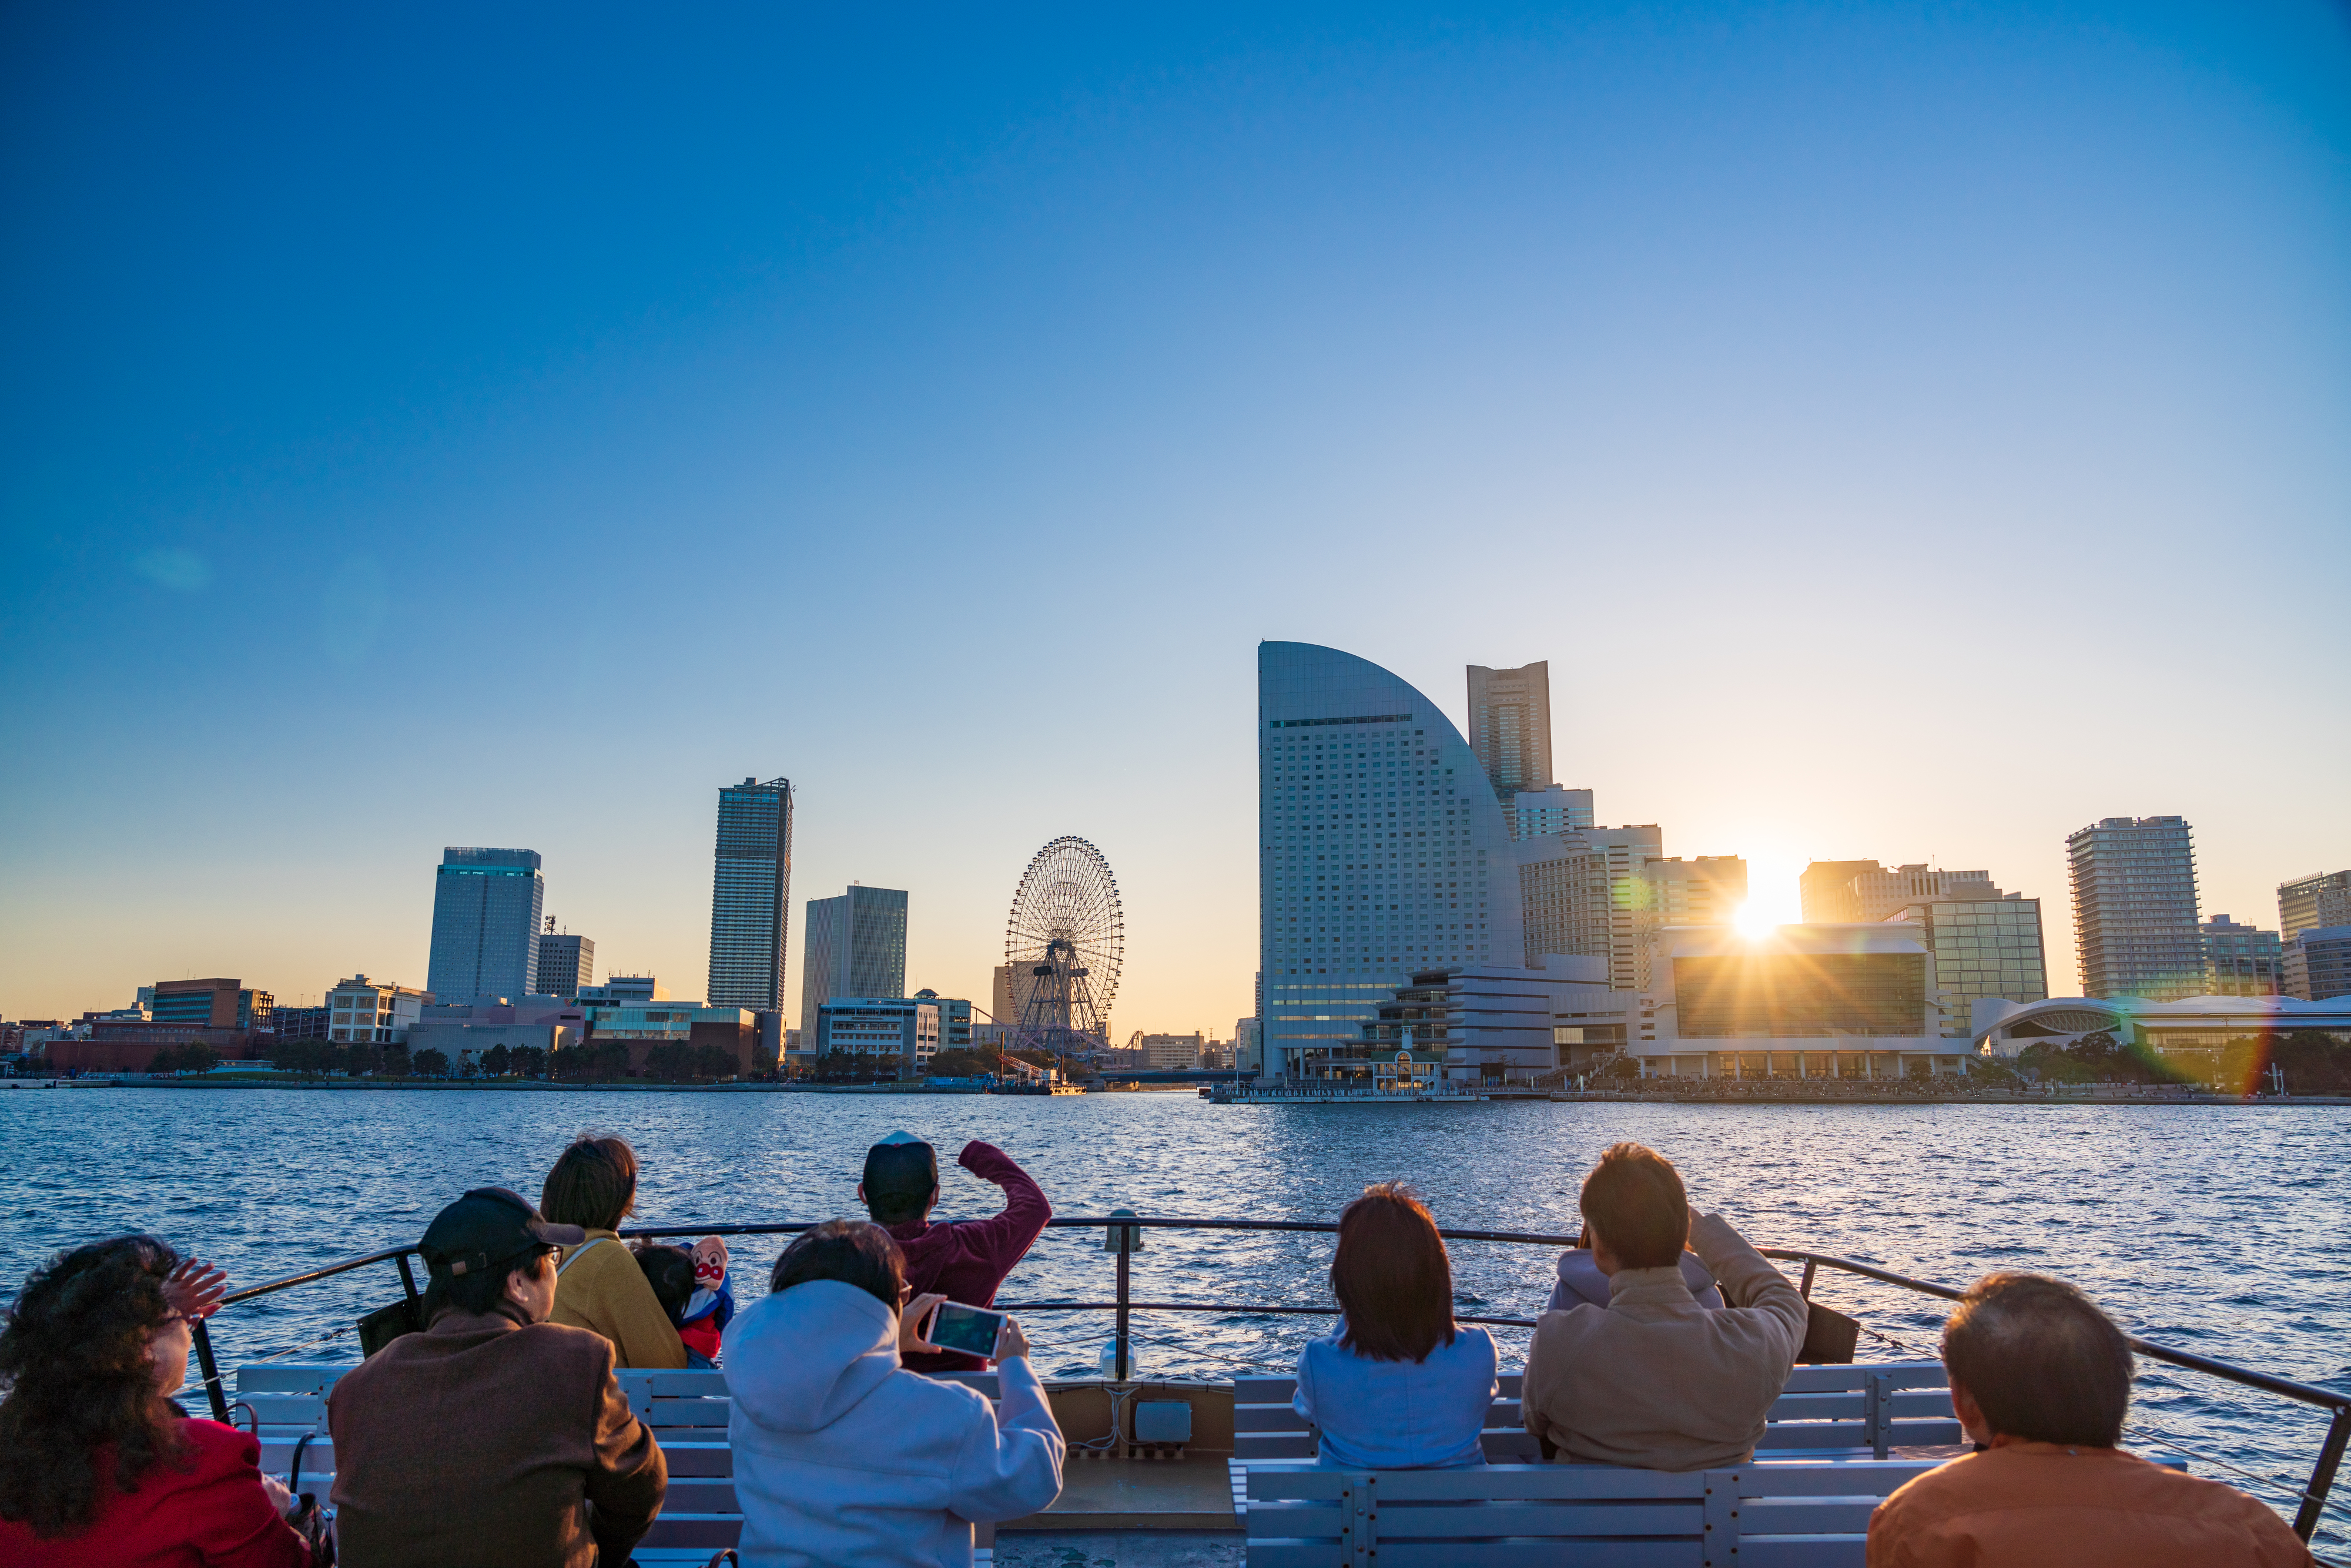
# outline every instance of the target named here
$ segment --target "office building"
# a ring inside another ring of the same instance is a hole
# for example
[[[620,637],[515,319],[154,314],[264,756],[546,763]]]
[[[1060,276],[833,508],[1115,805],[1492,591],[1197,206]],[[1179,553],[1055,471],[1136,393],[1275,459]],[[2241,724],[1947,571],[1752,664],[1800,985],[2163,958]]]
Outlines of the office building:
[[[436,874],[433,926],[426,987],[439,1001],[462,1003],[516,999],[537,991],[537,957],[545,893],[539,854],[528,849],[448,847]]]
[[[538,941],[538,963],[536,972],[536,994],[565,998],[576,998],[581,987],[594,984],[594,941],[582,936],[555,932],[553,917],[549,917]]]
[[[338,983],[328,995],[329,1027],[328,1038],[330,1042],[381,1045],[405,1044],[411,1029],[420,1019],[423,1006],[438,999],[434,992],[382,982],[374,982],[362,974]]]
[[[741,785],[719,790],[707,996],[712,1003],[775,1011],[785,1006],[793,798],[789,780],[779,778],[762,782],[747,777]]]
[[[2203,939],[2204,970],[2200,994],[2213,996],[2260,996],[2282,994],[2283,988],[2283,954],[2280,934],[2233,922],[2226,914],[2215,914],[2199,927]]]
[[[1547,954],[1606,958],[1612,986],[1627,991],[1635,988],[1642,964],[1642,916],[1651,896],[1646,873],[1650,862],[1663,859],[1660,831],[1656,824],[1636,824],[1531,839],[1516,845],[1522,919],[1522,962],[1539,968]]]
[[[2075,935],[2084,995],[2105,998],[2132,997],[2168,1001],[2198,994],[2204,980],[2202,935],[2199,928],[2198,891],[2190,826],[2179,816],[2105,819],[2067,836]]]
[[[1748,937],[1721,927],[1668,928],[1662,932],[1652,987],[1642,996],[1630,1048],[1652,1076],[1880,1078],[1964,1071],[1973,1041],[1942,1035],[1942,1015],[1934,998],[1936,967],[1922,929],[1912,922],[1889,921],[1874,925],[1783,925],[1766,936]]]
[[[2279,885],[2278,892],[2281,941],[2290,944],[2300,932],[2318,927],[2351,925],[2351,871],[2340,871],[2331,873],[2317,873]]]
[[[1860,901],[1852,885],[1854,879],[1865,873],[1882,873],[1884,869],[1876,860],[1813,861],[1799,878],[1802,920],[1808,925],[1855,923],[1862,921]]]
[[[819,1009],[833,998],[896,998],[904,994],[908,915],[908,893],[852,883],[841,896],[809,901],[807,905],[801,999],[802,1032],[811,1040],[820,1035]],[[999,1022],[1018,1022],[1017,1015]]]
[[[1984,870],[1932,870],[1924,863],[1908,863],[1891,870],[1879,869],[1857,874],[1849,883],[1859,922],[1879,923],[1919,902],[1948,899],[1979,900],[2001,898],[2002,894]]]
[[[1284,1077],[1295,1053],[1348,1040],[1414,973],[1444,966],[1517,962],[1523,952],[1515,857],[1499,799],[1468,744],[1426,695],[1377,665],[1330,647],[1270,641],[1259,644],[1260,935],[1265,1072]]]
[[[1995,1001],[2022,1005],[2047,998],[2045,956],[2040,900],[1995,893],[1988,898],[1926,898],[1886,915],[1883,919],[1917,925],[1933,957],[1942,1035],[1972,1038],[1978,1004]]]
[[[1483,666],[1468,666],[1468,707],[1470,747],[1502,808],[1506,827],[1518,833],[1511,818],[1520,791],[1545,791],[1552,786],[1547,661],[1515,669],[1497,670]]]
[[[1017,972],[1013,965],[994,966],[990,1008],[995,1025],[1008,1030],[1019,1022],[1031,988],[1036,981],[1025,967]]]
[[[1509,816],[1514,839],[1525,840],[1589,829],[1593,826],[1593,792],[1590,789],[1570,789],[1555,784],[1540,790],[1520,790],[1514,797]]]
[[[1262,1070],[1261,1019],[1252,1017],[1237,1019],[1232,1048],[1234,1068],[1245,1074],[1255,1074]]]
[[[836,997],[819,1005],[815,1031],[802,1039],[812,1042],[805,1066],[824,1071],[826,1058],[832,1055],[877,1057],[893,1063],[897,1077],[909,1079],[927,1072],[932,1058],[941,1050],[968,1050],[972,1042],[971,1004],[966,999],[942,998],[927,988],[912,997]]]
[[[583,987],[577,1006],[583,1044],[620,1042],[627,1047],[631,1071],[642,1071],[653,1049],[666,1045],[715,1046],[734,1058],[739,1077],[774,1070],[775,1058],[762,1055],[758,1016],[753,1010],[715,1001],[673,999],[653,977],[616,977],[601,986]]]
[[[145,1016],[154,1022],[248,1031],[271,1029],[275,1002],[270,993],[243,987],[237,978],[213,978],[157,981],[152,988],[139,988]]]
[[[1372,1082],[1401,1071],[1467,1083],[1527,1082],[1561,1064],[1556,1019],[1562,1011],[1606,1006],[1609,997],[1602,960],[1553,956],[1541,967],[1469,965],[1416,972],[1383,998],[1352,1040],[1302,1051],[1293,1069],[1292,1077]]]
[[[1135,1031],[1122,1052],[1105,1053],[1119,1058],[1115,1065],[1133,1070],[1166,1071],[1186,1071],[1200,1067],[1202,1055],[1212,1048],[1214,1044],[1199,1032],[1185,1035]]]
[[[1748,867],[1740,856],[1698,856],[1686,861],[1677,857],[1651,860],[1641,872],[1647,887],[1646,911],[1657,925],[1730,925],[1748,896]]]
[[[324,1040],[329,1039],[330,1010],[324,1006],[274,1007],[270,1016],[270,1029],[279,1041]]]
[[[2351,923],[2304,929],[2283,946],[2283,978],[2285,995],[2306,1001],[2327,1001],[2351,998]]]
[[[584,1009],[551,996],[534,996],[515,1003],[425,1004],[408,1032],[407,1043],[412,1058],[428,1049],[440,1051],[454,1071],[478,1064],[486,1054],[496,1048],[536,1050],[549,1055],[575,1047],[584,1038],[587,1021]]]

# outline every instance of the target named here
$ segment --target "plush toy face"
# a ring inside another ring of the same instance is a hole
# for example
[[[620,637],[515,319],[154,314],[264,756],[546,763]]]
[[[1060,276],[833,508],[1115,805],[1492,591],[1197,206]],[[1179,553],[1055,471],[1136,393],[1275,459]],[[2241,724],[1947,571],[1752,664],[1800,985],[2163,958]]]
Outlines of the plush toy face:
[[[715,1288],[725,1279],[729,1256],[724,1239],[714,1236],[705,1238],[692,1248],[696,1284],[703,1288]]]

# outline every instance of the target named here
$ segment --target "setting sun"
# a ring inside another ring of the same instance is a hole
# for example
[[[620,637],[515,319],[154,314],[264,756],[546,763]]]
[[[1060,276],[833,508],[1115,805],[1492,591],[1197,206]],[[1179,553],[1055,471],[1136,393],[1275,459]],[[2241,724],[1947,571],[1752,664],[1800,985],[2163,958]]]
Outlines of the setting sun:
[[[1773,912],[1755,901],[1750,901],[1740,905],[1733,919],[1733,924],[1741,936],[1750,939],[1770,936],[1782,924]]]

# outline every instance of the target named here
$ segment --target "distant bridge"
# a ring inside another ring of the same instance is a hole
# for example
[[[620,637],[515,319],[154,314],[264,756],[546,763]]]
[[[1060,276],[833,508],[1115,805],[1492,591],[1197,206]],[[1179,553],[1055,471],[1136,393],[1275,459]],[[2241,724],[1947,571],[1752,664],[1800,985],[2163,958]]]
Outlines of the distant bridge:
[[[1236,1083],[1257,1075],[1253,1072],[1244,1073],[1237,1070],[1153,1070],[1096,1069],[1096,1074],[1104,1082],[1168,1083]]]

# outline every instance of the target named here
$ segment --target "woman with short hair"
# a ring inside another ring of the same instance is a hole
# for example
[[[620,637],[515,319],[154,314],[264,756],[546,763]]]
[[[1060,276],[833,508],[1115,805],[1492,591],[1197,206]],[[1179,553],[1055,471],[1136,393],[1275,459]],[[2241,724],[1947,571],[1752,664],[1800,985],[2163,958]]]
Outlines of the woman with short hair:
[[[1429,1211],[1404,1183],[1372,1185],[1343,1212],[1330,1280],[1343,1312],[1336,1331],[1304,1346],[1298,1358],[1293,1408],[1320,1430],[1320,1462],[1345,1469],[1437,1469],[1485,1464],[1481,1436],[1498,1386],[1496,1347],[1485,1330],[1455,1323],[1449,1257]]]
[[[639,1166],[630,1144],[619,1137],[581,1135],[566,1148],[545,1180],[539,1211],[551,1223],[582,1227],[588,1239],[560,1254],[553,1322],[592,1330],[611,1342],[621,1368],[682,1369],[689,1365],[683,1341],[631,1251],[617,1237],[618,1228],[635,1207]]]
[[[193,1336],[189,1324],[214,1311],[226,1289],[221,1274],[151,1236],[128,1236],[86,1245],[58,1256],[33,1273],[5,1313],[0,1352],[0,1561],[30,1568],[100,1563],[205,1564],[209,1568],[301,1568],[310,1561],[308,1545],[284,1519],[294,1504],[284,1487],[259,1472],[257,1439],[232,1427],[183,1416],[167,1396],[183,1382]]]
[[[734,1484],[745,1521],[738,1550],[746,1568],[847,1563],[927,1568],[972,1561],[972,1522],[998,1522],[1040,1511],[1060,1494],[1064,1446],[1017,1322],[1006,1318],[996,1347],[999,1396],[995,1411],[977,1390],[904,1369],[902,1351],[935,1352],[920,1330],[945,1296],[910,1296],[901,1249],[883,1228],[862,1221],[832,1220],[802,1234],[777,1261],[768,1296],[739,1312],[724,1333],[724,1375],[732,1400],[729,1427]]]

